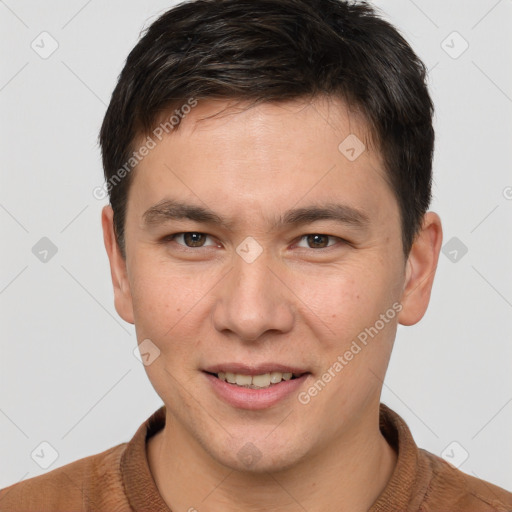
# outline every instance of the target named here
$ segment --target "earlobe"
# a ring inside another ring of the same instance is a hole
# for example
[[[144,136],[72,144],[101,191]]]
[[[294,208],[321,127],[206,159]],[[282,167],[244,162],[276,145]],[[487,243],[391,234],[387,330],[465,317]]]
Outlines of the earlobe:
[[[424,215],[422,226],[413,243],[406,265],[403,291],[401,299],[402,309],[398,317],[399,323],[403,325],[412,325],[418,322],[424,315],[428,307],[442,242],[442,226],[439,216],[433,212],[428,212]]]
[[[114,301],[116,310],[121,317],[128,323],[134,324],[133,306],[129,282],[127,277],[126,262],[122,256],[115,236],[113,224],[113,211],[111,205],[106,205],[102,210],[102,223],[104,243],[109,259],[111,272],[111,276],[114,292]]]

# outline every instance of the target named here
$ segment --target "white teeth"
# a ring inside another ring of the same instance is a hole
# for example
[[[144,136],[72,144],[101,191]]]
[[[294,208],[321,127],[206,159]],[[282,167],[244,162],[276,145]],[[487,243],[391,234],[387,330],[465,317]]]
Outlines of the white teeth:
[[[226,381],[229,383],[244,387],[255,388],[265,388],[279,383],[283,380],[287,381],[292,378],[293,374],[288,372],[284,373],[275,371],[268,373],[253,376],[226,372],[219,372],[217,375],[220,380]]]
[[[281,381],[283,374],[279,372],[271,372],[270,375],[270,382],[273,384],[279,383]]]
[[[251,383],[255,386],[262,388],[263,387],[268,387],[271,383],[271,375],[270,373],[266,373],[266,374],[254,376],[252,377],[252,381]]]
[[[236,375],[236,384],[240,386],[251,385],[252,383],[252,377],[247,375],[237,374]]]

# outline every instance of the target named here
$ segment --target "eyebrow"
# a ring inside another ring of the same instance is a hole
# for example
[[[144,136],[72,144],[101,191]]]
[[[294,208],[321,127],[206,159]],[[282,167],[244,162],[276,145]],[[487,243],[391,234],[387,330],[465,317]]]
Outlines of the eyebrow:
[[[340,223],[359,228],[365,228],[370,222],[369,217],[362,211],[348,205],[332,203],[320,205],[313,205],[287,210],[278,220],[271,223],[271,229],[277,229],[283,226],[293,226],[307,224],[322,220],[332,220]],[[200,223],[214,224],[231,231],[234,223],[225,219],[206,207],[186,203],[172,199],[164,199],[144,212],[142,217],[145,227],[153,227],[174,220],[186,219]]]

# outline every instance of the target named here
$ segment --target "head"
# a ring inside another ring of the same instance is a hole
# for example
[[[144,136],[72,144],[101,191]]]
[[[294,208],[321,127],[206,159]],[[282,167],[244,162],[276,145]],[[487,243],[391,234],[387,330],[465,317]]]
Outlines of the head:
[[[197,0],[179,5],[156,19],[130,54],[113,94],[99,135],[110,203],[103,211],[103,225],[114,285],[116,309],[125,320],[135,324],[138,343],[148,340],[158,355],[146,369],[151,382],[188,440],[218,463],[251,471],[285,468],[320,453],[337,440],[355,435],[358,424],[374,420],[398,322],[408,326],[420,320],[427,307],[441,241],[439,217],[427,211],[431,196],[433,142],[432,105],[425,82],[425,67],[399,33],[365,4],[330,0]],[[288,367],[303,375],[291,394],[280,400],[250,407],[226,402],[216,391],[211,375],[240,364],[240,373]],[[244,461],[244,450],[257,450],[250,469]]]

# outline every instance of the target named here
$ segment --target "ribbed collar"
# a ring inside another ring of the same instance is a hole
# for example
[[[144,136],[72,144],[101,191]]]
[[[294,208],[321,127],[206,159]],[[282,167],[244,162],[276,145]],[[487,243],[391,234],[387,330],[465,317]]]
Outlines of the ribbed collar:
[[[397,454],[396,466],[388,483],[368,512],[399,512],[417,510],[424,498],[432,476],[431,468],[428,464],[426,457],[421,454],[405,421],[395,412],[381,402],[380,407],[380,429],[384,437]]]
[[[120,466],[123,481],[127,498],[133,510],[137,512],[172,512],[166,504],[160,494],[150,471],[147,455],[147,439],[165,427],[166,406],[162,406],[145,421],[138,429],[133,437],[128,444],[121,458]]]

